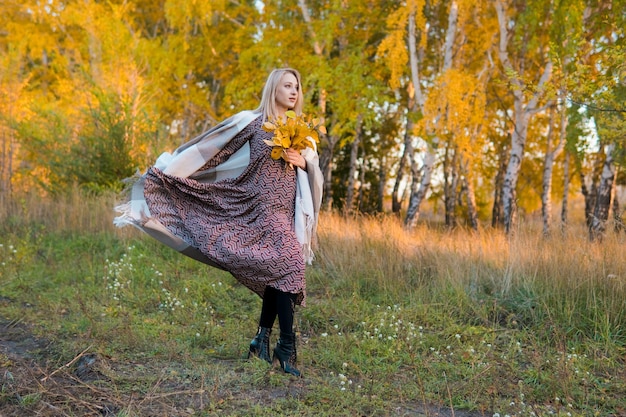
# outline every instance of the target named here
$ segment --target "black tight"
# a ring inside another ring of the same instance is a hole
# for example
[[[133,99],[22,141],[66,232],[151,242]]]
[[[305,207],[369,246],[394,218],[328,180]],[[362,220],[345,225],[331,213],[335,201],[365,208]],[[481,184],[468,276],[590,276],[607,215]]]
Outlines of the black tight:
[[[261,314],[259,325],[261,327],[272,328],[276,317],[278,317],[280,329],[281,333],[289,334],[293,332],[294,314],[294,310],[296,294],[289,293],[280,291],[267,285],[264,292]]]

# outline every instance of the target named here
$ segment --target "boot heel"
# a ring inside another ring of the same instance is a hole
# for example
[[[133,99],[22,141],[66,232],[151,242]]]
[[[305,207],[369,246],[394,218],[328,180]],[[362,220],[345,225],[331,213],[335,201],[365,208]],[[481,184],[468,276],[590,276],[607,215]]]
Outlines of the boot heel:
[[[257,357],[271,364],[272,360],[269,353],[269,345],[271,332],[271,328],[259,327],[256,335],[251,342],[248,355],[248,359],[253,357]]]
[[[278,363],[283,371],[284,372],[300,378],[301,373],[296,367],[297,358],[296,341],[295,333],[287,334],[281,333],[279,339],[273,353],[273,363]]]

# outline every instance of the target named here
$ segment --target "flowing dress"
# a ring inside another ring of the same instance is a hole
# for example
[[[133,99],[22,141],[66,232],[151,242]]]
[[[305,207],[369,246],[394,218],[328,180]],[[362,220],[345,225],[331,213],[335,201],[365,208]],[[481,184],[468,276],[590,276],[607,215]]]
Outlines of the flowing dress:
[[[209,183],[198,181],[192,174],[188,179],[168,175],[153,166],[145,175],[144,196],[152,217],[156,219],[171,232],[202,252],[214,265],[229,272],[241,283],[262,297],[267,285],[282,291],[297,294],[296,304],[304,305],[306,296],[305,261],[294,227],[294,217],[296,194],[296,171],[283,160],[275,160],[270,157],[271,147],[264,143],[262,139],[271,139],[273,134],[262,130],[260,116],[244,128],[198,171],[201,172],[223,163],[246,143],[250,145],[250,162],[241,175]]]

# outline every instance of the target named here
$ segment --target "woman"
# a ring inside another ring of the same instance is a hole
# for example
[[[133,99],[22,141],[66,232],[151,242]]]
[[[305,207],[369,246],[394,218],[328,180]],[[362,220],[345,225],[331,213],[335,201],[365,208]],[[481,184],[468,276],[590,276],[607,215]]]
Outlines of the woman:
[[[316,151],[310,148],[300,151],[286,149],[283,159],[273,160],[270,155],[272,148],[263,141],[272,139],[273,134],[262,129],[263,122],[283,118],[289,109],[301,115],[303,103],[300,75],[295,69],[285,68],[272,71],[265,85],[260,105],[256,110],[238,113],[177,149],[173,154],[163,154],[147,172],[132,185],[130,201],[116,208],[123,214],[115,219],[117,226],[134,225],[164,243],[193,258],[230,272],[236,279],[263,299],[258,331],[250,345],[249,354],[270,362],[277,361],[285,373],[301,376],[296,366],[296,337],[293,329],[295,305],[304,305],[306,296],[305,264],[312,259],[311,245],[314,238],[321,198],[322,176]],[[270,336],[276,316],[279,321],[280,335],[271,359],[269,351]]]

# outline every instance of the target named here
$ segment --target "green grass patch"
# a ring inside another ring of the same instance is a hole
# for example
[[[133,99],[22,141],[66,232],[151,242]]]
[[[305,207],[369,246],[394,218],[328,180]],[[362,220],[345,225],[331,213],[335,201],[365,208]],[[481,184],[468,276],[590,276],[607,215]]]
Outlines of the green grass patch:
[[[481,415],[537,415],[608,416],[623,413],[624,383],[626,264],[623,255],[624,236],[605,241],[600,248],[581,240],[538,242],[530,234],[508,239],[491,230],[479,235],[423,229],[408,233],[393,219],[346,219],[323,213],[319,234],[321,247],[314,265],[308,269],[308,307],[297,309],[298,352],[304,379],[292,379],[261,360],[246,360],[249,341],[255,333],[261,301],[227,273],[199,264],[131,230],[76,230],[13,215],[0,229],[0,315],[7,330],[24,326],[41,341],[34,349],[0,354],[0,408],[28,414],[51,404],[69,415],[96,415],[105,411],[130,416],[168,414],[203,416],[219,415],[380,416],[459,411]],[[78,360],[86,352],[99,358],[91,379],[75,379]],[[42,382],[63,376],[74,390],[59,392]],[[33,355],[41,368],[36,376],[20,371]],[[79,224],[97,224],[84,218]]]

